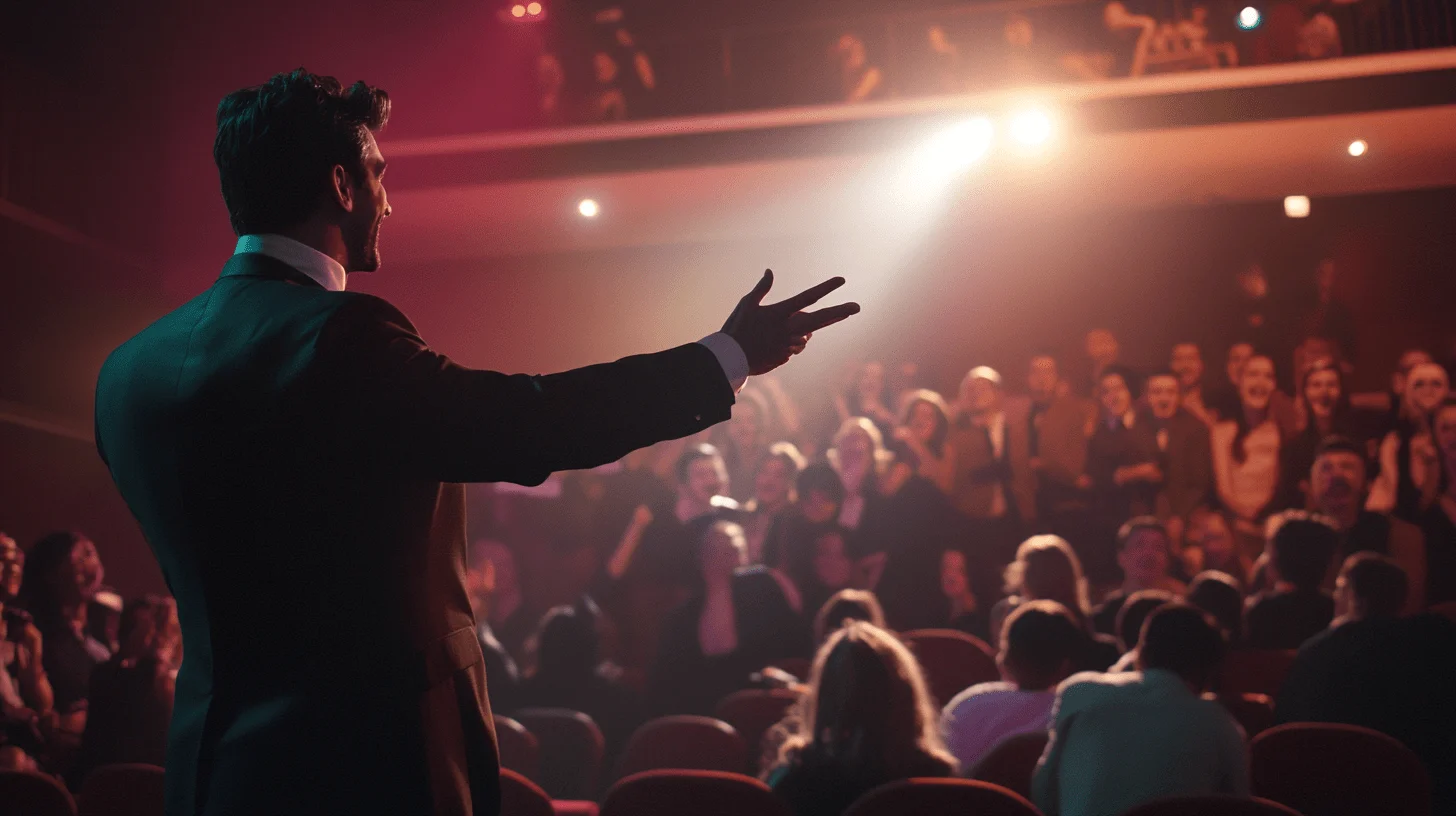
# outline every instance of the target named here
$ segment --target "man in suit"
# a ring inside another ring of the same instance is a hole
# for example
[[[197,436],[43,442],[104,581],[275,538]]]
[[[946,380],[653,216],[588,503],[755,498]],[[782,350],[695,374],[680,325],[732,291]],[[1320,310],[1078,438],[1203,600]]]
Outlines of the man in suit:
[[[1087,508],[1086,498],[1083,492],[1088,437],[1096,412],[1092,402],[1071,393],[1070,387],[1061,377],[1058,362],[1050,353],[1041,352],[1030,359],[1027,380],[1029,398],[1026,407],[1029,461],[1036,478],[1036,515],[1055,529],[1057,519]]]
[[[1212,486],[1211,450],[1208,425],[1183,408],[1180,402],[1181,385],[1179,376],[1169,371],[1154,373],[1145,381],[1144,390],[1150,416],[1150,427],[1156,442],[1163,479],[1155,504],[1154,513],[1167,524],[1173,541],[1181,543],[1183,530],[1193,511],[1207,502]]]
[[[969,520],[967,542],[978,594],[990,591],[993,597],[999,569],[1010,561],[1035,516],[1035,477],[1031,468],[1028,441],[1028,424],[1025,412],[1007,404],[1000,374],[987,366],[974,367],[962,381],[951,433],[951,445],[955,459],[951,499],[958,511]]]
[[[301,69],[229,95],[219,105],[214,154],[238,246],[213,286],[114,351],[101,371],[96,398],[97,447],[161,564],[177,603],[186,646],[167,751],[167,814],[496,814],[499,808],[497,755],[466,579],[463,481],[541,483],[552,471],[598,466],[648,444],[693,433],[728,418],[736,390],[747,376],[772,370],[802,349],[812,331],[858,311],[853,303],[809,314],[800,310],[843,282],[838,278],[774,306],[761,305],[771,273],[739,304],[720,333],[670,350],[549,376],[509,375],[463,368],[426,346],[405,316],[380,298],[345,291],[346,275],[377,269],[379,224],[390,212],[382,179],[385,163],[372,134],[388,118],[388,96],[360,82],[349,88]]]

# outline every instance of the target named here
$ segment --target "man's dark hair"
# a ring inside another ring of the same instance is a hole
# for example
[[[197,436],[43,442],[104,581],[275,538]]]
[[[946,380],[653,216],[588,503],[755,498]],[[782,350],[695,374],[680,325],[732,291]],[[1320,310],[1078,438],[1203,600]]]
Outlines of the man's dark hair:
[[[1317,460],[1326,454],[1339,452],[1352,454],[1360,458],[1362,462],[1366,459],[1366,452],[1363,446],[1351,439],[1341,435],[1330,435],[1323,438],[1316,447],[1314,460]]]
[[[716,460],[721,460],[721,455],[717,448],[709,444],[699,444],[689,448],[680,455],[675,464],[674,471],[677,484],[686,484],[688,480],[688,475],[692,465],[697,461],[705,459]]]
[[[1353,554],[1344,561],[1339,575],[1366,617],[1393,617],[1399,615],[1406,602],[1409,586],[1408,578],[1403,568],[1388,556],[1372,552],[1365,551]]]
[[[1121,552],[1134,535],[1143,531],[1154,531],[1161,535],[1165,541],[1171,544],[1171,537],[1165,524],[1154,516],[1137,516],[1127,521],[1119,528],[1116,538],[1116,550]]]
[[[1244,597],[1237,580],[1229,574],[1214,570],[1207,570],[1194,577],[1186,596],[1186,602],[1207,612],[1220,624],[1231,642],[1236,642],[1241,638]]]
[[[1003,625],[1001,636],[1004,663],[1011,667],[1022,690],[1032,691],[1045,690],[1060,681],[1069,661],[1073,660],[1086,642],[1086,634],[1070,611],[1063,605],[1053,601],[1039,600],[1022,603],[1009,615]]]
[[[1331,562],[1339,548],[1338,534],[1333,526],[1319,517],[1296,511],[1286,512],[1270,540],[1270,559],[1280,579],[1303,591],[1314,591],[1318,589],[1329,569]]]
[[[1178,380],[1179,376],[1169,368],[1160,368],[1146,375],[1144,379],[1144,387],[1146,387],[1147,382],[1155,378],[1168,378]]]
[[[838,592],[827,600],[816,613],[813,623],[813,627],[816,643],[822,643],[849,620],[863,620],[881,628],[885,627],[884,613],[880,604],[874,594],[865,590],[846,589]]]
[[[1119,364],[1114,364],[1104,369],[1097,377],[1097,389],[1099,393],[1103,382],[1112,375],[1121,377],[1130,394],[1135,398],[1142,391],[1143,381],[1133,369]]]
[[[805,467],[798,475],[796,482],[796,490],[801,500],[807,497],[811,491],[820,491],[831,497],[836,503],[840,503],[844,500],[845,492],[842,480],[832,467],[823,463],[817,463]]]
[[[1173,594],[1162,590],[1141,590],[1128,597],[1118,612],[1115,623],[1115,631],[1119,640],[1119,646],[1124,652],[1131,651],[1136,646],[1146,619],[1156,610],[1162,606],[1177,600]]]
[[[306,221],[326,190],[333,167],[340,164],[357,179],[364,176],[363,151],[367,132],[378,130],[386,124],[391,107],[387,93],[358,81],[346,91],[335,77],[312,74],[302,68],[276,75],[262,85],[237,90],[224,97],[217,109],[217,130],[213,153],[232,227],[237,235],[280,232]]]
[[[1219,626],[1206,612],[1181,601],[1161,606],[1151,614],[1144,624],[1138,646],[1140,667],[1145,670],[1162,669],[1174,672],[1197,689],[1206,689],[1223,661],[1227,648],[1225,636]]]

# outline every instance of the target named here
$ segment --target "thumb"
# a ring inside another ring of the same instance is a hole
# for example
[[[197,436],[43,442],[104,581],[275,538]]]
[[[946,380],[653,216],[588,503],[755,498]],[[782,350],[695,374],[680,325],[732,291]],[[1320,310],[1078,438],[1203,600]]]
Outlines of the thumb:
[[[753,305],[759,305],[770,290],[773,282],[773,274],[771,270],[765,270],[764,275],[753,289],[748,294],[744,300]]]

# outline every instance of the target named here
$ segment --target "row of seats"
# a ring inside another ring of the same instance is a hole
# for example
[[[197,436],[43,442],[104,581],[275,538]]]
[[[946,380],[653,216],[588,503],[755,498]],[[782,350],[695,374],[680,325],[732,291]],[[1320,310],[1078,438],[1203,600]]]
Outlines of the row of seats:
[[[1398,741],[1369,729],[1346,725],[1297,723],[1274,727],[1257,736],[1250,745],[1252,787],[1259,800],[1203,799],[1156,803],[1137,808],[1126,816],[1287,816],[1292,813],[1310,816],[1429,816],[1431,808],[1430,779],[1418,758]],[[600,808],[588,801],[558,801],[524,775],[509,769],[501,771],[504,816],[787,816],[786,808],[761,781],[727,770],[661,769],[629,772],[608,791]],[[976,780],[906,780],[867,793],[845,816],[889,816],[919,813],[974,813],[986,816],[1034,816],[1038,813],[1026,798],[1031,774],[1046,739],[1042,734],[1014,737],[997,748],[975,771]],[[0,771],[0,799],[4,812],[40,816],[161,816],[163,809],[163,769],[146,765],[114,765],[91,772],[76,800],[52,777],[26,772]]]

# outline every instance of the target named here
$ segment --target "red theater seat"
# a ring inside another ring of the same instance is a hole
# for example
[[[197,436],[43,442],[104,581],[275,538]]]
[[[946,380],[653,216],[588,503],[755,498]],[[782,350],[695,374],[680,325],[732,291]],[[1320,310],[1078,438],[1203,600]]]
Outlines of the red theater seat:
[[[1417,756],[1397,740],[1373,730],[1349,725],[1318,723],[1290,723],[1269,729],[1250,742],[1252,791],[1255,795],[1287,805],[1307,816],[1428,816],[1431,812],[1431,784],[1426,770]]]
[[[1125,812],[1122,816],[1303,816],[1299,812],[1279,803],[1263,799],[1249,799],[1227,796],[1197,796],[1168,798],[1141,805]]]
[[[62,784],[50,777],[31,771],[0,771],[0,801],[3,805],[3,812],[26,816],[77,816],[76,804],[70,794]]]
[[[705,771],[659,770],[634,774],[619,781],[608,793],[602,806],[600,816],[793,816],[786,804],[776,797],[763,782],[737,773]]]
[[[799,693],[786,689],[750,689],[733,693],[720,702],[715,713],[717,718],[729,724],[738,732],[747,749],[746,773],[756,775],[763,757],[764,739],[769,730],[783,719],[790,709],[800,698]]]
[[[507,768],[502,768],[500,775],[501,797],[501,813],[507,816],[556,816],[551,799],[542,789],[519,773]]]
[[[1037,764],[1050,738],[1047,732],[1034,732],[1012,736],[1002,740],[976,763],[969,776],[974,779],[998,785],[1014,792],[1023,797],[1030,797],[1031,780]]]
[[[1256,694],[1276,696],[1293,662],[1295,655],[1295,650],[1234,650],[1229,653],[1222,668],[1218,690],[1221,695]]]
[[[588,800],[596,798],[604,751],[604,737],[589,715],[564,709],[519,709],[514,717],[537,741],[539,749],[539,775],[536,780],[553,800]]]
[[[78,809],[80,816],[163,816],[165,797],[164,770],[160,767],[147,764],[117,764],[96,768],[86,775],[78,797]]]
[[[540,750],[537,738],[532,734],[519,722],[513,719],[499,715],[494,715],[494,723],[501,766],[517,772],[528,779],[535,780],[539,778],[540,762]]]
[[[909,816],[921,814],[972,814],[976,816],[1041,816],[1040,811],[1022,796],[997,785],[975,780],[930,778],[903,780],[883,785],[865,794],[846,811],[844,816]]]
[[[615,775],[618,780],[640,772],[663,769],[703,770],[739,773],[747,764],[747,750],[742,738],[728,723],[712,718],[686,715],[663,717],[650,721],[637,729],[628,740]]]
[[[930,691],[939,705],[945,705],[953,697],[973,684],[1001,680],[994,652],[985,642],[973,636],[954,630],[926,629],[907,632],[900,636],[917,658],[923,668]]]

